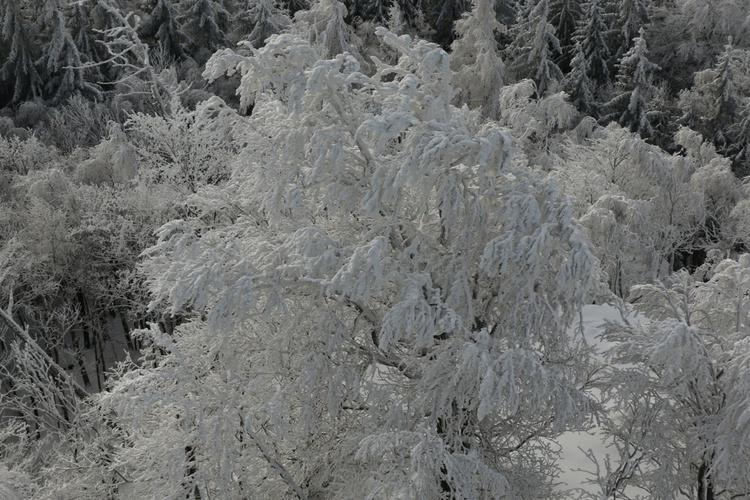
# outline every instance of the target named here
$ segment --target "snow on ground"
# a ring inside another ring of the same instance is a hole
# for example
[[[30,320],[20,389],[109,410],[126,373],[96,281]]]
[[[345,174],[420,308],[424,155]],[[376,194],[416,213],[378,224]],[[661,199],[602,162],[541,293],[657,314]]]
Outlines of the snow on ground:
[[[588,474],[584,471],[595,472],[595,466],[586,456],[584,452],[590,450],[603,466],[603,461],[608,452],[604,443],[602,435],[595,429],[591,433],[579,432],[567,432],[559,438],[558,442],[562,449],[561,462],[562,473],[559,479],[562,483],[559,488],[562,491],[576,488],[580,488],[593,493],[600,492],[596,484],[586,484],[587,480],[596,479],[592,474]],[[603,325],[607,320],[616,321],[621,321],[622,317],[619,309],[610,305],[589,305],[584,307],[582,317],[584,335],[589,344],[594,345],[601,353],[611,345],[598,338],[602,331]],[[633,319],[632,315],[629,319]]]

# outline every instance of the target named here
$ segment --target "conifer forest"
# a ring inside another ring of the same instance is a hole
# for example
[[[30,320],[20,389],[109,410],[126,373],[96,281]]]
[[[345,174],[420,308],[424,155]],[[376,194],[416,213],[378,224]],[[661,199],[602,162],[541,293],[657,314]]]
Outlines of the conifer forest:
[[[0,0],[0,500],[199,500],[750,499],[750,0]],[[563,442],[594,435],[602,446],[578,450],[584,459],[571,464]]]

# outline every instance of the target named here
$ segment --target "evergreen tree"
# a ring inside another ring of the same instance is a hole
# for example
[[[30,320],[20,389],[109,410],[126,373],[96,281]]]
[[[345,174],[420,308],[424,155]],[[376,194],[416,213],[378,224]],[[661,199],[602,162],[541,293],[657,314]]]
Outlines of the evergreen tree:
[[[551,0],[549,5],[550,11],[549,19],[551,24],[555,29],[555,33],[560,43],[562,51],[560,56],[556,61],[563,71],[567,72],[570,66],[571,61],[574,56],[573,51],[575,42],[573,40],[576,28],[583,16],[582,0]]]
[[[91,21],[93,29],[102,32],[120,26],[120,18],[113,13],[118,13],[125,12],[125,10],[121,0],[98,0],[93,6],[91,10]]]
[[[498,21],[502,23],[506,27],[514,24],[517,18],[518,12],[518,4],[517,0],[495,0],[495,9]]]
[[[36,55],[38,48],[35,44],[31,27],[23,17],[20,10],[26,3],[22,1],[12,0],[0,0],[0,14],[2,14],[0,32],[3,42],[0,52],[3,62],[0,71],[0,106],[15,105],[27,99],[34,99],[42,95],[43,81],[35,65]]]
[[[145,42],[152,44],[152,50],[164,59],[165,64],[182,59],[188,55],[185,46],[189,44],[190,40],[181,30],[174,7],[171,0],[157,0],[149,15],[137,29],[138,36]]]
[[[353,0],[346,3],[350,6],[348,8],[351,19],[358,19],[362,21],[368,21],[380,26],[385,25],[388,18],[390,8],[393,2],[386,0]]]
[[[746,72],[743,76],[741,71],[746,71],[747,67],[741,67],[742,61],[739,51],[734,50],[731,38],[713,69],[707,72],[707,76],[712,77],[707,83],[707,94],[712,102],[706,123],[706,130],[709,139],[713,141],[719,151],[728,151],[735,140],[732,133],[732,128],[738,124],[742,106],[741,98],[737,86],[737,80],[742,76],[747,79]]]
[[[347,10],[344,4],[337,0],[318,0],[309,11],[298,12],[294,19],[306,22],[309,40],[319,48],[321,53],[326,57],[330,57],[347,52],[357,58],[362,63],[358,48],[359,41],[353,30],[346,22]]]
[[[459,90],[457,101],[462,104],[467,104],[473,108],[481,108],[484,115],[495,119],[499,118],[499,93],[506,80],[505,67],[498,45],[496,34],[505,33],[505,27],[498,22],[494,13],[494,0],[474,0],[470,15],[456,23],[457,39],[453,42],[451,63],[455,71],[454,85]]]
[[[188,37],[200,48],[207,49],[212,52],[229,45],[227,34],[230,21],[230,14],[220,1],[213,0],[183,0],[179,3],[180,21]]]
[[[311,2],[307,0],[279,0],[279,7],[287,13],[292,18],[298,11],[309,9]]]
[[[611,31],[607,24],[607,15],[604,7],[600,4],[600,0],[591,0],[586,6],[586,14],[578,28],[575,37],[580,42],[588,71],[587,75],[597,88],[603,88],[610,84],[610,73],[609,68],[611,59],[611,55],[607,42]]]
[[[421,6],[427,20],[435,31],[434,36],[434,40],[442,46],[448,48],[453,41],[455,36],[454,28],[455,24],[469,8],[471,4],[469,0],[424,0]]]
[[[649,102],[657,90],[652,81],[652,74],[660,68],[647,59],[648,48],[641,28],[640,35],[635,38],[633,47],[627,52],[619,64],[616,87],[616,96],[605,105],[610,110],[609,114],[605,117],[605,121],[614,120],[632,132],[636,132],[644,138],[652,137],[653,133],[651,122]]]
[[[36,63],[45,80],[44,95],[51,103],[58,104],[76,92],[85,92],[99,97],[100,93],[98,88],[85,80],[84,75],[85,71],[81,55],[75,42],[68,31],[67,24],[62,11],[63,7],[61,0],[45,0],[43,13],[38,21],[39,29],[46,35],[47,41],[42,47],[41,55]]]
[[[527,17],[521,19],[512,32],[514,40],[509,49],[512,59],[512,66],[515,71],[517,79],[531,78],[537,84],[537,95],[542,96],[557,82],[563,80],[563,73],[554,60],[561,55],[562,50],[553,25],[549,23],[549,0],[537,0],[535,5],[531,6]],[[522,10],[519,15],[524,15]]]
[[[713,67],[696,73],[693,88],[680,93],[679,107],[682,113],[681,122],[702,133],[705,138],[713,143],[719,152],[734,159],[743,149],[742,145],[747,139],[742,126],[743,95],[750,91],[750,80],[748,69],[747,53],[734,47],[731,38]]]
[[[571,101],[581,113],[592,116],[596,116],[598,111],[596,106],[592,89],[592,84],[589,78],[590,69],[589,64],[580,41],[577,41],[575,47],[574,56],[571,62],[571,71],[566,77],[566,87],[571,98]]]
[[[619,47],[617,55],[618,58],[634,45],[636,37],[641,36],[640,31],[650,20],[650,16],[648,8],[649,0],[620,0],[618,11],[617,24],[619,31]]]
[[[74,40],[82,61],[87,67],[85,72],[86,80],[95,83],[102,82],[105,78],[102,70],[102,66],[94,64],[103,59],[104,53],[94,34],[92,20],[93,14],[91,5],[83,2],[74,2],[70,4],[70,13],[68,23],[69,32]]]
[[[248,33],[245,39],[254,47],[258,48],[262,47],[266,39],[272,35],[280,33],[285,29],[290,26],[291,20],[284,10],[280,8],[275,0],[245,0],[241,12],[238,17],[241,21],[243,30]]]

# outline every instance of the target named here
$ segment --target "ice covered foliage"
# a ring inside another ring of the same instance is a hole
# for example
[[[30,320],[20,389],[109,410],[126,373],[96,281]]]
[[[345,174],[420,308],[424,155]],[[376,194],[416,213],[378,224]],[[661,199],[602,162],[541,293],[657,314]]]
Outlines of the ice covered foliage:
[[[615,411],[605,427],[620,455],[609,471],[607,497],[618,495],[626,486],[637,486],[648,492],[651,498],[675,498],[679,495],[690,498],[742,498],[750,488],[750,448],[748,423],[750,419],[750,383],[748,331],[750,324],[748,297],[750,286],[750,258],[746,255],[718,262],[713,254],[713,264],[706,264],[694,278],[684,271],[659,284],[633,287],[632,297],[638,311],[650,318],[650,324],[609,324],[603,339],[614,344],[608,354],[613,362],[609,377]]]
[[[739,198],[737,181],[732,179],[727,160],[720,159],[711,145],[703,143],[699,135],[687,129],[680,130],[674,140],[685,147],[684,154],[667,155],[663,150],[645,143],[641,138],[617,125],[585,127],[585,121],[569,136],[569,141],[554,159],[555,167],[550,174],[559,179],[561,188],[567,193],[578,194],[572,209],[586,229],[609,280],[611,291],[625,298],[632,285],[652,282],[681,267],[694,268],[699,265],[693,255],[714,248],[728,249],[743,231],[738,228],[731,228],[730,213]]]
[[[453,42],[451,61],[456,69],[454,84],[458,89],[457,102],[468,105],[472,108],[481,108],[484,115],[494,119],[498,118],[500,111],[499,93],[506,79],[504,63],[497,42],[497,35],[506,32],[506,28],[497,21],[494,8],[495,1],[490,0],[476,0],[473,4],[470,14],[456,23],[457,39]]]
[[[191,198],[192,216],[164,225],[143,264],[154,298],[151,307],[182,316],[184,323],[169,337],[155,327],[144,333],[154,346],[142,368],[124,374],[98,402],[128,444],[114,447],[114,459],[134,496],[224,498],[541,498],[550,495],[556,475],[556,449],[551,440],[565,430],[586,427],[595,409],[585,390],[593,367],[587,346],[567,329],[580,307],[598,290],[599,268],[556,185],[530,174],[508,131],[471,110],[454,108],[449,55],[436,45],[377,29],[377,35],[400,56],[395,66],[379,62],[373,77],[362,74],[355,59],[346,54],[323,60],[309,42],[293,35],[273,36],[250,56],[220,50],[209,62],[205,74],[213,79],[227,71],[241,73],[241,102],[254,104],[253,114],[240,125],[245,146],[226,185],[201,188]]]
[[[139,161],[139,175],[141,179],[154,184],[162,183],[181,193],[195,192],[202,185],[219,183],[227,178],[229,169],[227,165],[229,152],[232,148],[232,136],[227,129],[227,107],[220,98],[214,97],[198,104],[194,110],[189,110],[184,107],[177,96],[173,96],[169,108],[170,114],[166,116],[157,116],[140,113],[133,113],[126,123],[126,129]]]

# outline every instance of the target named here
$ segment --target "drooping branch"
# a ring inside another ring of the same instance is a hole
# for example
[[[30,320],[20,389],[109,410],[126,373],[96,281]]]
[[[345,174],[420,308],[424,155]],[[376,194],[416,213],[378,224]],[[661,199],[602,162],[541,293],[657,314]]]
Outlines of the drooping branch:
[[[47,364],[50,370],[57,376],[68,383],[73,390],[75,395],[82,399],[86,399],[89,395],[87,391],[75,381],[71,375],[67,372],[48,355],[29,334],[27,330],[21,327],[12,317],[8,312],[0,308],[0,317],[3,321],[14,333],[17,336],[24,340],[28,346],[36,352]]]

